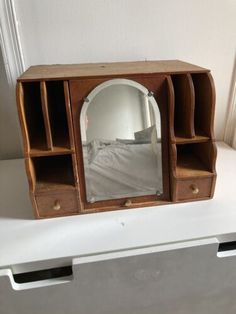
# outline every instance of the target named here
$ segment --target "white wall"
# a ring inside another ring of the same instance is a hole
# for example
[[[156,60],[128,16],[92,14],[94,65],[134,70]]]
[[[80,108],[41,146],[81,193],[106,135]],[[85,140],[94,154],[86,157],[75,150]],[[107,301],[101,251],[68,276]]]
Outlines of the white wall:
[[[235,54],[236,22],[236,0],[230,0],[144,0],[25,0],[14,0],[26,66],[35,64],[98,62],[137,60],[174,59],[179,59],[203,66],[211,69],[215,80],[217,96],[216,119],[216,137],[222,140],[224,131],[231,79]]]
[[[8,83],[7,77],[5,69],[5,64],[2,53],[1,48],[0,49],[0,159],[9,159],[19,157],[21,156],[21,139],[20,141],[21,136],[19,126],[15,97],[15,92],[12,88]]]

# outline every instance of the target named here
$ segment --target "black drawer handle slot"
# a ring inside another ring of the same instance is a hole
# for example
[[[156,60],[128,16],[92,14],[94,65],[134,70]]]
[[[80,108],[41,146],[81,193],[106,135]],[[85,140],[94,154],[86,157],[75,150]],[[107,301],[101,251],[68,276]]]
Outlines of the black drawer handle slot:
[[[230,251],[235,250],[236,250],[236,241],[231,241],[233,242],[229,242],[221,243],[219,245],[218,252]]]
[[[15,282],[21,284],[26,283],[39,281],[53,279],[58,278],[71,276],[72,274],[72,266],[64,266],[66,267],[61,267],[49,269],[42,270],[36,271],[28,272],[17,274],[13,274],[13,275]]]

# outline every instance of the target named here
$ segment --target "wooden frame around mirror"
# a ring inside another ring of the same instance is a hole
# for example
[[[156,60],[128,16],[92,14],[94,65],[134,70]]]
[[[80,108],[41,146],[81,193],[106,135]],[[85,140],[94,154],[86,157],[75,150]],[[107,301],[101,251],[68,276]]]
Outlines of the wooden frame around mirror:
[[[83,158],[77,158],[80,181],[80,188],[82,205],[83,211],[106,210],[111,210],[115,208],[134,207],[139,207],[145,205],[151,205],[160,204],[170,199],[169,178],[169,146],[168,148],[169,138],[168,111],[168,83],[164,75],[156,77],[154,76],[144,77],[126,76],[125,78],[136,82],[142,85],[150,91],[155,99],[159,107],[161,117],[162,151],[162,167],[163,189],[163,193],[161,196],[153,195],[124,198],[112,200],[98,201],[94,203],[89,203],[86,199],[85,176],[84,171]],[[71,99],[73,122],[75,134],[76,151],[78,156],[83,156],[82,148],[80,124],[80,116],[84,100],[92,90],[101,84],[114,78],[115,77],[103,77],[105,78],[93,79],[70,80],[70,84]]]

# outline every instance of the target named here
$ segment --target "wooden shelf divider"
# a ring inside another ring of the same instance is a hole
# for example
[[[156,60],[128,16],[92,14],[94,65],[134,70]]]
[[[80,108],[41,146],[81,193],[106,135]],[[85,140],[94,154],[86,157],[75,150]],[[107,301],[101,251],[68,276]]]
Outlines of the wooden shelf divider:
[[[64,86],[65,104],[66,108],[67,120],[69,132],[70,147],[73,149],[75,148],[75,144],[73,133],[72,117],[71,110],[70,95],[69,90],[69,86],[68,81],[64,81]]]
[[[62,155],[66,155],[74,153],[75,151],[74,149],[70,149],[61,147],[57,147],[53,146],[53,150],[48,150],[32,149],[30,150],[29,155],[30,157],[51,156]]]
[[[17,103],[17,107],[19,119],[21,127],[22,134],[23,140],[24,149],[24,153],[28,153],[30,149],[30,142],[26,119],[24,107],[24,93],[23,84],[20,82],[18,82],[16,87]]]
[[[191,139],[184,137],[180,137],[182,136],[175,137],[175,143],[178,144],[187,144],[196,143],[205,142],[209,141],[210,138],[209,137],[204,135],[197,134],[192,138]]]
[[[172,143],[175,142],[174,122],[175,101],[175,96],[173,83],[171,77],[172,76],[167,76],[167,84],[168,88],[167,89],[168,93],[168,97],[169,115],[169,132],[170,138]]]
[[[47,147],[49,150],[53,150],[53,145],[51,128],[50,124],[48,108],[47,93],[45,81],[42,81],[41,83],[40,81],[41,98],[42,110],[43,112],[44,122],[46,133],[47,143]]]

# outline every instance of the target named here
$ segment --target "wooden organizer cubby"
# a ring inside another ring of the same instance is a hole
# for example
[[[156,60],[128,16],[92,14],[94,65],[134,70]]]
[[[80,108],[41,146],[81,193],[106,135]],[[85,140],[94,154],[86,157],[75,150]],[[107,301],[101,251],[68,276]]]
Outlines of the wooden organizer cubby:
[[[170,76],[172,81],[174,90],[174,135],[177,142],[181,138],[191,139],[195,137],[194,120],[194,92],[192,80],[190,74],[178,74]]]
[[[29,182],[30,194],[36,217],[41,218],[78,214],[109,210],[167,204],[173,202],[182,202],[206,199],[213,197],[216,178],[215,164],[216,160],[216,150],[213,130],[215,98],[214,84],[209,70],[183,62],[175,61],[153,61],[98,64],[31,66],[17,81],[17,103],[23,137],[26,171]],[[162,161],[163,193],[159,195],[142,196],[123,199],[100,201],[91,204],[87,202],[83,163],[80,123],[81,109],[88,94],[98,85],[114,78],[123,78],[131,80],[143,85],[154,97],[160,110],[162,125]]]
[[[213,138],[213,131],[214,109],[215,103],[214,84],[210,73],[206,72],[207,73],[192,73],[171,75],[171,79],[173,98],[173,103],[170,108],[171,110],[171,120],[173,127],[173,131],[171,134],[172,142],[181,143],[203,142]]]
[[[32,166],[34,170],[35,176],[35,191],[36,193],[43,190],[60,189],[75,189],[76,183],[75,185],[76,180],[74,175],[73,166],[72,155],[57,155],[55,156],[48,156],[32,157],[31,160]],[[47,169],[47,171],[44,170]]]
[[[59,80],[57,81],[36,81],[19,83],[18,88],[19,111],[21,118],[25,140],[25,150],[32,156],[36,156],[45,155],[66,153],[74,151],[73,133],[72,132],[70,103],[68,82]]]
[[[44,118],[43,109],[41,101],[41,95],[40,82],[26,82],[22,84],[21,88],[23,109],[24,111],[25,125],[27,125],[27,150],[47,150],[48,146]]]

